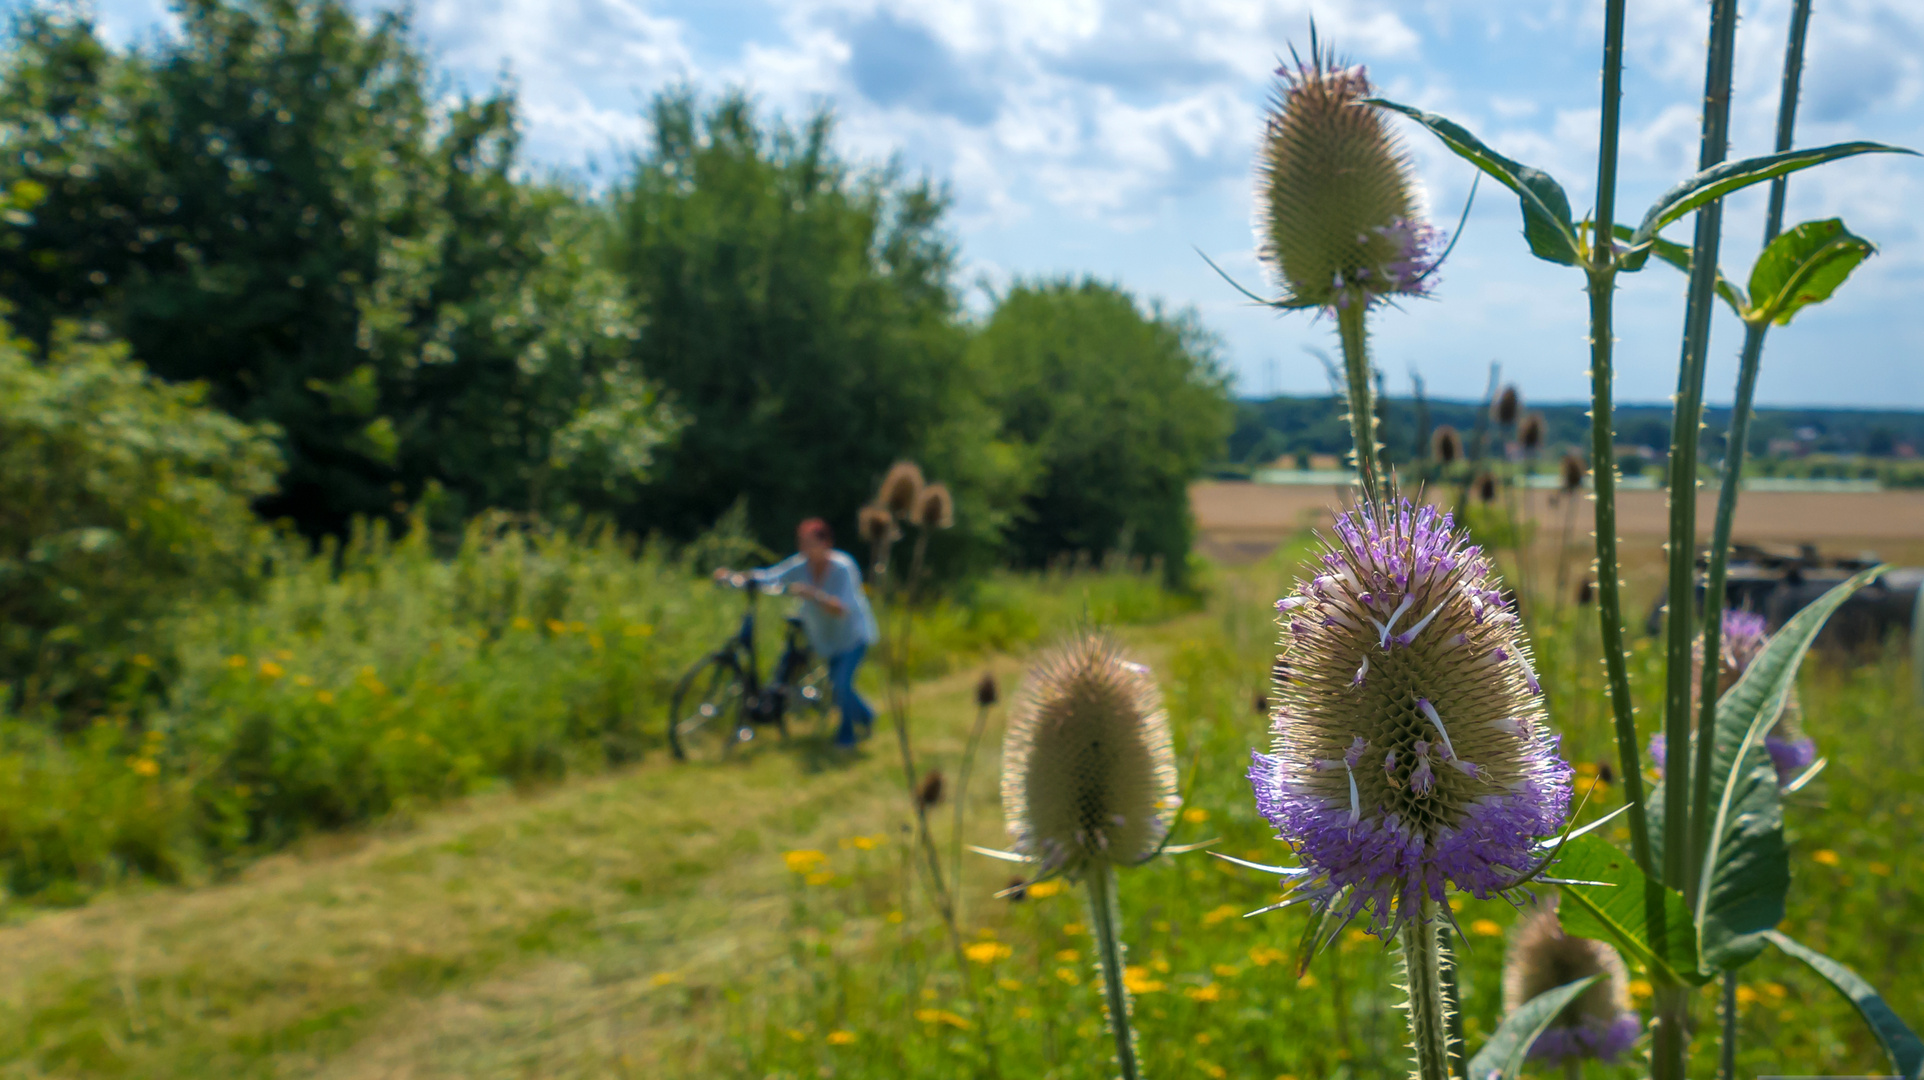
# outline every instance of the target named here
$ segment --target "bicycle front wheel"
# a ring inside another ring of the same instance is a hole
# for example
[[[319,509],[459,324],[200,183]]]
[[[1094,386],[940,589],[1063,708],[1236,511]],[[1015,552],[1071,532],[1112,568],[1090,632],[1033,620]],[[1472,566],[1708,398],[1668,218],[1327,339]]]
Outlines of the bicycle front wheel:
[[[728,756],[739,741],[745,692],[742,674],[733,657],[721,652],[702,660],[679,681],[671,699],[668,728],[669,744],[676,758],[683,761],[718,761]]]

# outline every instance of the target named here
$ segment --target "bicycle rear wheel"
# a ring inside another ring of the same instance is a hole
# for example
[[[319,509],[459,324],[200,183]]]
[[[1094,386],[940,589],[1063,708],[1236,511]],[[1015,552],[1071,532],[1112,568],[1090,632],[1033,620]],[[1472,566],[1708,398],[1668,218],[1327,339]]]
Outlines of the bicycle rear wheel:
[[[784,736],[811,735],[831,730],[827,721],[832,705],[832,693],[827,665],[804,656],[800,663],[794,664],[784,681],[785,705],[783,731]]]
[[[679,681],[671,698],[668,727],[669,744],[676,758],[683,761],[718,761],[728,756],[739,741],[745,690],[742,674],[733,657],[724,652],[703,659]]]

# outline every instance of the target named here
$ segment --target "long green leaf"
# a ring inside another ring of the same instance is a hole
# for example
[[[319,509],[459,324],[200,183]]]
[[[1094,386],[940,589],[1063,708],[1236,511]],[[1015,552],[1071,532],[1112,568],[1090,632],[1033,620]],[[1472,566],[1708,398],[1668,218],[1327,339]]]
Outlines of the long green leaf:
[[[1686,245],[1655,236],[1633,247],[1626,247],[1619,261],[1620,268],[1629,273],[1642,269],[1650,255],[1654,254],[1664,262],[1687,274],[1690,268],[1691,248]],[[1715,285],[1717,293],[1741,319],[1748,311],[1748,302],[1743,293],[1719,269]],[[1616,237],[1629,241],[1635,233],[1627,225],[1618,225],[1614,227]]]
[[[1713,738],[1710,802],[1712,813],[1695,921],[1704,972],[1731,970],[1749,961],[1763,949],[1762,934],[1782,922],[1790,877],[1777,775],[1763,741],[1780,716],[1792,690],[1802,660],[1826,621],[1850,596],[1885,570],[1880,567],[1861,572],[1830,590],[1788,620],[1751,662],[1740,681],[1718,700]]]
[[[1603,976],[1598,974],[1559,986],[1527,1001],[1505,1018],[1488,1041],[1471,1060],[1467,1068],[1467,1076],[1483,1080],[1499,1077],[1503,1080],[1518,1080],[1529,1049],[1542,1033],[1569,1004]]]
[[[1751,274],[1749,289],[1756,305],[1752,320],[1769,320],[1786,326],[1801,308],[1827,300],[1857,266],[1877,250],[1874,244],[1849,232],[1838,218],[1803,223],[1775,238],[1760,255]]]
[[[1768,940],[1783,951],[1805,963],[1822,976],[1855,1007],[1878,1040],[1897,1074],[1904,1077],[1924,1076],[1924,1042],[1895,1013],[1868,982],[1846,966],[1774,930],[1766,933]]]
[[[1654,203],[1633,235],[1633,246],[1653,237],[1665,227],[1707,203],[1748,186],[1827,162],[1866,153],[1891,153],[1916,154],[1911,150],[1879,143],[1859,141],[1816,148],[1789,151],[1723,163],[1702,171],[1677,184]]]
[[[1577,265],[1582,258],[1567,196],[1559,183],[1547,173],[1508,158],[1493,150],[1462,126],[1443,116],[1382,99],[1371,99],[1366,103],[1401,113],[1427,128],[1455,153],[1499,181],[1519,196],[1524,222],[1524,233],[1533,255],[1562,265]]]
[[[1566,902],[1559,914],[1566,932],[1577,936],[1609,941],[1659,980],[1700,985],[1710,980],[1698,972],[1696,943],[1688,909],[1679,893],[1648,881],[1629,856],[1594,834],[1576,838],[1565,844],[1555,869],[1557,877],[1610,883],[1606,885],[1560,885]],[[1652,889],[1660,904],[1661,926],[1650,925]]]

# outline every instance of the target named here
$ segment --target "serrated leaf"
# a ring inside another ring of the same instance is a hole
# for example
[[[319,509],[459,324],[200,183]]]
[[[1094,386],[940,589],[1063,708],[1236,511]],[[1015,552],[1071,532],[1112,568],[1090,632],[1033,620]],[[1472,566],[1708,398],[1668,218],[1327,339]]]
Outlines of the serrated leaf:
[[[1857,266],[1877,250],[1874,244],[1849,232],[1838,218],[1803,223],[1775,238],[1760,255],[1751,274],[1749,290],[1756,303],[1754,318],[1787,325],[1801,308],[1827,300]]]
[[[1790,879],[1778,779],[1763,739],[1778,720],[1792,690],[1800,664],[1826,621],[1850,596],[1887,569],[1879,566],[1852,576],[1797,613],[1769,639],[1736,684],[1717,701],[1712,750],[1709,839],[1695,919],[1704,971],[1734,970],[1763,949],[1763,934],[1782,922]]]
[[[1559,913],[1566,933],[1611,942],[1630,960],[1661,980],[1700,985],[1710,980],[1697,971],[1696,942],[1689,911],[1680,894],[1647,880],[1631,857],[1594,834],[1572,840],[1565,845],[1555,871],[1561,877],[1607,882],[1611,885],[1560,885],[1565,904]]]
[[[1503,1080],[1518,1080],[1529,1049],[1542,1033],[1569,1004],[1603,976],[1597,974],[1557,987],[1527,1001],[1505,1018],[1491,1037],[1469,1063],[1466,1075],[1481,1080],[1499,1077]]]
[[[1774,930],[1764,935],[1778,948],[1805,963],[1823,977],[1855,1007],[1878,1040],[1898,1076],[1909,1077],[1924,1076],[1924,1043],[1895,1013],[1870,984],[1848,967]]]
[[[1559,183],[1545,172],[1517,162],[1494,151],[1466,129],[1443,116],[1382,99],[1371,99],[1366,103],[1391,110],[1408,117],[1430,130],[1452,151],[1511,189],[1520,198],[1526,239],[1533,254],[1549,261],[1565,265],[1578,265],[1582,258],[1567,196]]]
[[[1843,158],[1869,153],[1898,153],[1915,155],[1915,151],[1879,143],[1858,141],[1815,148],[1788,151],[1723,163],[1704,170],[1677,184],[1654,203],[1633,235],[1633,246],[1657,235],[1663,228],[1706,204],[1743,188],[1800,170]]]

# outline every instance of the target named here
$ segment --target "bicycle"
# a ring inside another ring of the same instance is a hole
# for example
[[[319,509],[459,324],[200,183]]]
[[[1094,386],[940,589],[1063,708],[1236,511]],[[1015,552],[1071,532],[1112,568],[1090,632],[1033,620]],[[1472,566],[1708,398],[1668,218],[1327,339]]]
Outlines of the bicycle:
[[[697,662],[677,683],[671,698],[668,728],[670,748],[679,761],[717,761],[729,757],[738,746],[753,740],[758,727],[774,726],[786,740],[797,720],[806,719],[819,723],[830,705],[826,665],[814,659],[804,643],[799,616],[785,615],[784,645],[768,683],[761,681],[755,637],[757,598],[762,595],[780,595],[785,587],[747,574],[733,574],[717,584],[744,590],[748,606],[738,630],[719,649]]]

